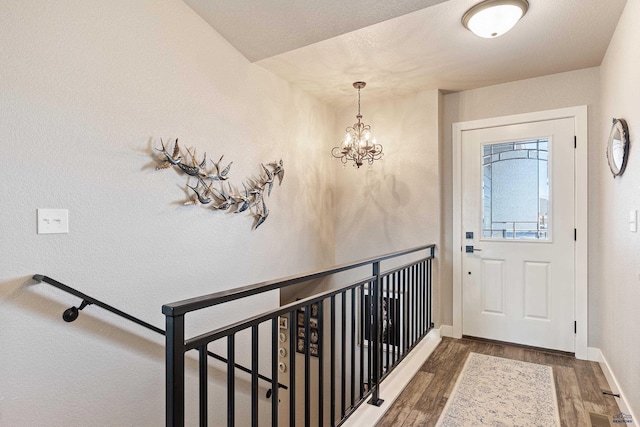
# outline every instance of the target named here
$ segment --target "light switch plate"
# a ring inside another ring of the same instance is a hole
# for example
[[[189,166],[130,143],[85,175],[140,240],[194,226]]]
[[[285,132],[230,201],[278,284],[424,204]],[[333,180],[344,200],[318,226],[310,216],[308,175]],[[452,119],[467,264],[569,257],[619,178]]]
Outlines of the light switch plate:
[[[69,233],[68,209],[37,209],[37,234],[62,234]]]
[[[629,228],[631,232],[637,232],[637,210],[632,210],[630,211],[629,222]]]

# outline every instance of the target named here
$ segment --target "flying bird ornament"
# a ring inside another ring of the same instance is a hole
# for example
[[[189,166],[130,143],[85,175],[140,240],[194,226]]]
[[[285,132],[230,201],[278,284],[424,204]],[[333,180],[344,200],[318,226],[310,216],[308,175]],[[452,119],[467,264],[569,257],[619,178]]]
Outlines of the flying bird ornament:
[[[156,170],[165,169],[170,167],[173,165],[178,165],[182,159],[180,155],[180,149],[178,143],[178,139],[175,140],[174,147],[172,155],[169,155],[165,148],[165,147],[163,142],[161,138],[161,143],[162,149],[155,149],[159,151],[165,156],[166,160],[156,167]]]
[[[210,159],[211,168],[207,168],[207,157],[206,152],[199,161],[195,148],[186,148],[186,155],[182,154],[177,137],[174,142],[172,154],[168,152],[163,140],[161,139],[161,148],[155,148],[161,155],[155,170],[161,170],[173,168],[186,175],[197,179],[195,186],[186,183],[187,191],[191,191],[194,195],[183,205],[197,205],[208,206],[217,211],[223,211],[236,213],[249,212],[254,219],[253,230],[264,224],[270,213],[264,197],[270,197],[276,176],[280,187],[284,176],[284,165],[282,159],[268,163],[260,163],[257,174],[244,180],[241,184],[243,190],[241,191],[229,181],[232,162],[223,167],[223,154],[216,163]]]

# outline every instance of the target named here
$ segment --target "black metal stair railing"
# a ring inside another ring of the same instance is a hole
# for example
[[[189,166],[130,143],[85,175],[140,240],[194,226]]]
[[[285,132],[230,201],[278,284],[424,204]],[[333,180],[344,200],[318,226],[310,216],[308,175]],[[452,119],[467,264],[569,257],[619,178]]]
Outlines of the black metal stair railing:
[[[166,336],[165,330],[164,330],[135,317],[101,301],[66,285],[47,276],[39,274],[37,274],[32,277],[37,282],[44,282],[81,299],[81,303],[79,307],[73,306],[63,312],[63,319],[67,322],[72,322],[78,318],[79,312],[90,305],[95,305],[154,332]],[[207,350],[206,355],[226,364],[229,362],[226,358]],[[248,374],[253,374],[252,370],[240,364],[234,364],[235,368]],[[272,379],[261,374],[257,373],[257,378],[272,384]],[[286,385],[275,383],[278,388],[288,389]],[[266,398],[270,397],[271,393],[269,391]]]
[[[209,344],[215,343],[227,349],[227,374],[226,393],[216,395],[226,399],[226,413],[217,405],[214,418],[217,426],[226,414],[226,426],[269,424],[276,427],[282,422],[291,426],[298,425],[339,426],[364,402],[379,406],[383,401],[380,394],[380,384],[432,329],[432,261],[435,255],[435,245],[426,245],[319,271],[230,290],[164,305],[162,309],[166,317],[166,426],[183,427],[185,420],[185,351],[196,349],[200,352],[198,385],[199,389],[199,426],[207,426],[209,421],[208,366],[204,354]],[[185,316],[191,312],[365,266],[372,266],[371,274],[352,283],[331,289],[253,317],[191,338],[185,336]],[[252,376],[251,381],[250,411],[238,408],[236,403],[235,362],[237,345],[243,332],[250,336]],[[261,359],[270,364],[273,394],[268,416],[266,406],[260,411],[257,389],[257,366]],[[386,271],[381,271],[381,261],[420,252],[427,252],[417,260]],[[280,374],[288,381],[289,409],[280,414],[277,382]],[[289,335],[288,344],[282,342],[281,333],[284,329]],[[269,330],[267,339],[259,341],[261,325],[263,334]],[[312,413],[318,414],[312,421]]]

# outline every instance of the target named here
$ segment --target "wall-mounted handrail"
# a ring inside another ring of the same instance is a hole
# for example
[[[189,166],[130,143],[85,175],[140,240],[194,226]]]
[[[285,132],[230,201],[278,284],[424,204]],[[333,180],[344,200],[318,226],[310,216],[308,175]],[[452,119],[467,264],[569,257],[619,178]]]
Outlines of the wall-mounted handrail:
[[[32,277],[34,281],[46,283],[75,296],[83,300],[79,308],[73,307],[64,311],[63,319],[68,322],[74,321],[78,316],[78,312],[89,305],[95,305],[101,308],[146,328],[154,332],[166,336],[165,330],[159,328],[92,297],[51,278],[42,274],[37,274]],[[221,362],[228,363],[227,359],[211,351],[207,351],[208,355]],[[251,369],[239,364],[235,364],[234,366],[245,373],[252,374]],[[272,379],[258,373],[258,378],[271,384]],[[278,383],[278,388],[288,389],[288,386]]]
[[[160,334],[165,335],[165,331],[159,328],[141,320],[122,311],[103,302],[74,289],[45,275],[36,274],[32,278],[38,282],[44,282],[82,299],[85,306],[88,305],[95,305],[146,328]],[[66,321],[72,321],[76,319],[68,320],[65,318]]]

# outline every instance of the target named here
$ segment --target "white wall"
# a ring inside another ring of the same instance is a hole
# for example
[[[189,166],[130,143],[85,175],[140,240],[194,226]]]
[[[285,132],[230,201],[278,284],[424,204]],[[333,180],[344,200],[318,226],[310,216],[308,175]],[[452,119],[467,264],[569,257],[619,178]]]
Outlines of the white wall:
[[[452,273],[452,235],[453,231],[452,216],[452,123],[583,105],[588,105],[589,147],[589,272],[591,276],[598,268],[598,259],[597,234],[599,173],[598,162],[602,153],[598,138],[600,127],[599,92],[599,67],[546,76],[445,95],[444,102],[442,157],[443,230],[445,234],[440,252],[442,324],[452,325]],[[599,327],[597,318],[589,316],[590,340],[594,337],[593,330]],[[594,287],[590,287],[589,297],[592,302]]]
[[[67,0],[34,3],[17,0],[5,0],[0,7],[0,141],[0,193],[3,211],[0,234],[0,425],[161,425],[164,421],[164,339],[94,307],[87,307],[76,322],[67,325],[60,317],[64,309],[79,304],[78,299],[29,279],[35,272],[48,275],[164,329],[163,303],[324,267],[334,263],[332,201],[327,141],[333,137],[334,115],[326,107],[245,59],[180,0],[113,0],[101,3]],[[283,158],[286,172],[282,187],[274,189],[269,200],[270,215],[266,223],[253,232],[251,218],[182,204],[188,196],[182,191],[187,179],[172,170],[156,171],[152,155],[161,138],[175,138],[216,160],[222,154],[233,163],[230,180],[237,184],[257,171],[260,163]],[[278,295],[274,293],[238,305],[232,310],[214,310],[187,323],[190,334],[280,303]],[[70,234],[36,235],[36,208],[69,208]],[[217,383],[212,381],[210,396],[224,413],[224,400],[214,399]],[[220,421],[214,406],[210,413]]]
[[[606,358],[635,417],[640,416],[640,313],[637,306],[640,301],[640,233],[629,232],[629,210],[640,210],[640,147],[637,136],[640,132],[640,111],[638,107],[640,96],[640,53],[636,45],[640,37],[640,1],[628,1],[601,66],[601,129],[596,135],[597,156],[593,159],[599,180],[600,198],[598,205],[598,221],[594,225],[598,238],[598,250],[591,259],[601,266],[591,278],[590,284],[593,290],[590,306],[597,317],[600,327],[594,330],[594,340]],[[629,127],[631,145],[627,168],[623,175],[615,179],[611,175],[604,155],[611,123],[613,117],[626,119]],[[640,422],[634,417],[634,423]]]
[[[336,159],[331,166],[336,179],[335,202],[336,258],[338,263],[346,262],[429,243],[437,243],[439,239],[439,190],[437,183],[439,178],[438,143],[439,121],[438,116],[440,95],[436,89],[402,97],[395,97],[375,102],[367,101],[365,88],[362,93],[362,121],[372,126],[372,133],[384,147],[384,159],[375,163],[369,171],[367,164],[358,169],[349,164],[344,169]],[[337,127],[342,129],[356,122],[355,116],[357,111],[354,95],[354,105],[339,111],[336,117]],[[344,131],[334,136],[335,146],[339,144]]]

